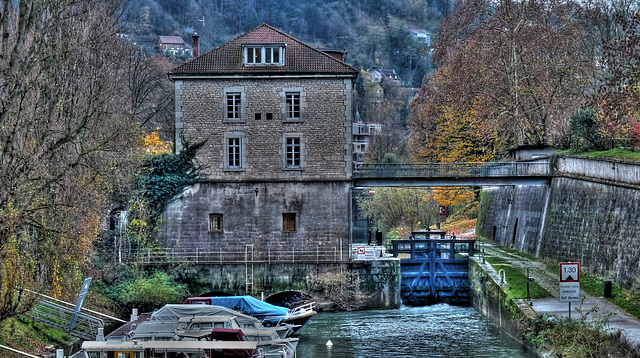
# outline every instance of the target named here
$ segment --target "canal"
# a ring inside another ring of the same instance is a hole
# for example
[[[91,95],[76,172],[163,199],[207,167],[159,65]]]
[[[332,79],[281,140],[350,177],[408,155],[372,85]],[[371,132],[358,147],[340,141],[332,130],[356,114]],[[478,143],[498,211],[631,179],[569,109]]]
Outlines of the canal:
[[[444,304],[422,307],[406,307],[396,310],[384,310],[330,313],[320,313],[302,330],[297,350],[297,358],[361,358],[380,357],[389,358],[404,357],[408,358],[421,357],[466,357],[509,358],[532,358],[537,356],[506,335],[498,328],[470,307],[451,306]],[[330,347],[325,344],[330,340],[334,344]]]

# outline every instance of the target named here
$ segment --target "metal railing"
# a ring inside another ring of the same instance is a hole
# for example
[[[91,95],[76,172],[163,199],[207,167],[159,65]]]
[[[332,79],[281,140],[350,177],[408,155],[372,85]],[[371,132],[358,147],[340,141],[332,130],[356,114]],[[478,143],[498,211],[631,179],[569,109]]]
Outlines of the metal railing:
[[[502,162],[480,163],[407,163],[385,164],[380,163],[368,164],[355,164],[353,175],[356,178],[387,178],[391,177],[430,178],[472,178],[495,177],[526,177],[530,176],[541,177],[547,177],[551,175],[549,161],[535,162]]]
[[[393,256],[398,257],[400,253],[410,253],[413,260],[422,254],[429,253],[435,253],[439,255],[446,253],[451,260],[460,254],[464,254],[467,256],[473,256],[475,251],[474,248],[475,240],[449,239],[419,239],[415,240],[393,240]]]
[[[25,315],[47,326],[56,328],[67,332],[74,336],[87,340],[95,340],[100,328],[104,328],[104,323],[101,319],[81,313],[77,313],[77,320],[75,326],[69,331],[69,325],[75,309],[65,307],[49,301],[44,300],[37,303],[31,311]]]
[[[165,248],[138,250],[134,250],[131,254],[131,261],[142,264],[152,265],[153,264],[177,264],[181,263],[200,264],[235,264],[256,263],[316,263],[345,262],[348,258],[348,252],[337,247],[323,249],[319,248],[311,249],[296,249],[294,248],[282,249],[261,248],[255,247],[252,255],[246,255],[245,249],[239,250],[225,250],[221,249],[215,250]]]

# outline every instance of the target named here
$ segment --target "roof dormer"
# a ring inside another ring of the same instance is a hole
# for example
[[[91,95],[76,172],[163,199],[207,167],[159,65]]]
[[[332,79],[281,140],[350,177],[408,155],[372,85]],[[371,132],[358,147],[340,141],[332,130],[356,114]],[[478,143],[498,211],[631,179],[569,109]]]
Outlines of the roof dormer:
[[[284,53],[286,45],[284,44],[248,44],[243,46],[244,66],[284,66]]]

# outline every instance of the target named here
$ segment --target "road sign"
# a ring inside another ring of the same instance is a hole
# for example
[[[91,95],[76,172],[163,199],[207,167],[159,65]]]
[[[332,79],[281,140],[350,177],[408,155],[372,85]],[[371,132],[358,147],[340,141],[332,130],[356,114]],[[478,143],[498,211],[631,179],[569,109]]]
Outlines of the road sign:
[[[560,302],[580,302],[580,282],[560,282],[559,290]]]
[[[580,282],[580,263],[560,263],[560,282]]]
[[[445,206],[439,206],[438,211],[439,214],[441,215],[445,215],[447,214],[447,210]]]

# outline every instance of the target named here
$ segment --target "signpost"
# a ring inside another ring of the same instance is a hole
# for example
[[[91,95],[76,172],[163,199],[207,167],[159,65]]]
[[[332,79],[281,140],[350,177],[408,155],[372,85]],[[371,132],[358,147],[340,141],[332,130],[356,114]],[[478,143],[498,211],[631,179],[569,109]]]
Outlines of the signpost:
[[[571,302],[580,302],[580,263],[560,263],[560,279],[559,288],[560,302],[569,302],[569,318],[571,318]]]

